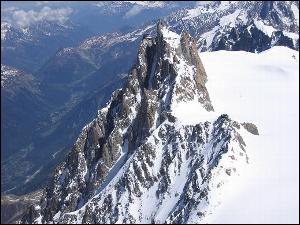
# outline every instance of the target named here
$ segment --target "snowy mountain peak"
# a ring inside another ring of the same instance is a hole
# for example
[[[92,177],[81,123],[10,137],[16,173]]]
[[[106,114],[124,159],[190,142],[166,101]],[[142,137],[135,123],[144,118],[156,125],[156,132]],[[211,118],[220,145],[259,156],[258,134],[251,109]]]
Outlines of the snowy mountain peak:
[[[247,123],[247,127],[243,124],[230,119],[228,115],[216,115],[213,110],[206,87],[207,76],[197,51],[195,42],[187,32],[179,35],[167,29],[160,21],[157,26],[157,36],[153,38],[146,35],[141,42],[136,63],[131,69],[123,88],[115,91],[106,107],[99,110],[97,118],[84,127],[79,137],[64,161],[58,165],[48,186],[45,190],[41,202],[36,206],[32,206],[22,222],[29,223],[177,223],[198,222],[216,206],[210,193],[222,191],[222,186],[232,176],[238,174],[239,168],[247,165],[248,159],[246,148],[242,135],[250,135],[249,131],[258,131],[254,124]],[[194,121],[184,121],[193,104]]]
[[[299,50],[299,3],[295,1],[225,1],[223,2],[214,2],[210,4],[199,4],[195,8],[179,10],[168,16],[166,20],[168,24],[178,30],[186,29],[198,40],[197,44],[201,51],[232,50],[243,50],[253,52],[260,52],[277,45],[283,46],[287,46],[293,49]]]
[[[186,31],[179,35],[171,31],[160,21],[157,23],[157,36],[156,40],[157,50],[160,60],[164,65],[161,66],[164,68],[168,68],[165,73],[170,75],[170,81],[173,82],[174,90],[174,102],[178,103],[182,101],[186,102],[195,100],[201,103],[207,111],[213,111],[209,96],[205,84],[207,81],[207,76],[197,50],[196,42]]]

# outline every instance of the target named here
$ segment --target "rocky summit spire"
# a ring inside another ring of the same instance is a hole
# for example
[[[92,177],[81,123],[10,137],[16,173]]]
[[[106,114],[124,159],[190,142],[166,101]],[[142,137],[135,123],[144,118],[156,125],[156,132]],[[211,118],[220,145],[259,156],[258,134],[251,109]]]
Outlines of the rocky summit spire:
[[[245,144],[238,131],[243,126],[222,114],[216,121],[206,121],[204,114],[213,110],[206,87],[207,76],[198,54],[195,42],[186,32],[181,36],[167,29],[161,22],[157,23],[157,38],[143,38],[138,51],[137,62],[131,69],[123,88],[114,92],[107,106],[98,111],[98,116],[84,128],[64,161],[56,167],[53,176],[38,206],[32,206],[22,222],[27,223],[163,223],[187,223],[191,215],[204,216],[208,202],[209,190],[223,181],[214,180],[210,188],[211,179],[217,174],[235,170],[225,164],[221,167],[217,167],[223,154],[232,154],[231,159],[246,162]],[[191,124],[183,122],[179,112],[191,111],[186,105],[192,105],[196,113],[197,124]],[[205,207],[197,209],[197,205]]]
[[[167,29],[167,27],[163,24],[162,20],[158,20],[157,27],[157,35],[155,39],[151,40],[144,39],[140,47],[138,58],[143,60],[138,61],[137,65],[144,69],[140,75],[149,77],[142,78],[148,81],[147,87],[159,88],[158,84],[168,77],[173,81],[171,84],[172,88],[176,93],[172,97],[178,101],[189,101],[195,99],[200,102],[207,111],[213,111],[213,107],[210,100],[208,92],[205,86],[207,79],[206,73],[198,53],[195,40],[187,33],[185,32],[180,36],[173,32]],[[145,65],[152,65],[148,69]]]
[[[162,30],[163,26],[164,26],[163,21],[162,19],[158,19],[157,22],[157,26],[156,24],[157,30],[157,35],[161,35],[162,34]]]

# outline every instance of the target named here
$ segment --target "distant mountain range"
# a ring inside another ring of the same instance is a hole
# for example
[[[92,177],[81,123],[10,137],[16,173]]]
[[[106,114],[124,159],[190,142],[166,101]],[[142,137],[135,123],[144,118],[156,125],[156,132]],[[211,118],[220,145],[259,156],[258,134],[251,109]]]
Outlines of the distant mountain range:
[[[15,97],[11,99],[9,110],[18,112],[19,102],[29,102],[22,112],[23,116],[17,117],[16,113],[5,111],[4,124],[10,124],[18,118],[20,122],[28,115],[34,119],[28,119],[27,124],[24,128],[19,121],[10,132],[10,126],[2,126],[1,129],[6,131],[7,136],[1,136],[7,140],[7,147],[0,149],[5,159],[2,164],[2,178],[2,190],[11,193],[26,193],[40,187],[41,182],[47,180],[51,170],[67,153],[83,126],[97,115],[97,110],[105,104],[113,90],[121,87],[130,68],[136,58],[137,49],[144,33],[156,36],[155,19],[162,15],[166,15],[163,19],[169,29],[180,34],[184,31],[188,32],[195,38],[197,47],[200,51],[235,50],[242,50],[252,52],[260,52],[277,45],[286,46],[293,49],[299,50],[299,22],[298,18],[299,2],[223,2],[201,3],[190,2],[184,3],[148,3],[141,6],[141,3],[125,2],[115,3],[105,2],[92,5],[74,5],[73,9],[80,6],[91,10],[91,17],[98,15],[99,24],[95,22],[91,23],[99,26],[102,17],[95,13],[95,9],[100,10],[102,16],[106,16],[115,23],[119,23],[130,10],[135,7],[138,13],[121,26],[108,26],[115,32],[105,33],[105,29],[98,32],[102,35],[87,37],[96,32],[96,27],[83,29],[83,26],[76,23],[83,14],[75,14],[62,25],[54,22],[42,21],[25,29],[16,28],[6,21],[1,21],[1,32],[3,73],[12,67],[27,74],[31,74],[33,86],[39,91],[38,97],[32,96],[25,100]],[[147,17],[138,24],[127,26],[134,20],[156,10],[164,14]],[[15,130],[19,131],[19,144],[15,145]],[[34,179],[24,182],[35,173]],[[21,168],[17,162],[24,162]],[[30,126],[30,135],[25,135],[28,131]],[[36,53],[31,50],[36,48]],[[3,106],[2,111],[7,107]]]

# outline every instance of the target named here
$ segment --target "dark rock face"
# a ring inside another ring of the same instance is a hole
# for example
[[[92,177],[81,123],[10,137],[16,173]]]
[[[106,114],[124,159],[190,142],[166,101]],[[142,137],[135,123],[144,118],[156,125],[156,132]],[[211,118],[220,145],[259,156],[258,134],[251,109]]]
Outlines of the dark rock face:
[[[255,124],[251,123],[247,123],[245,122],[241,124],[245,129],[254,135],[259,135],[258,129]]]
[[[282,31],[274,31],[271,36],[266,35],[264,32],[257,28],[254,22],[253,22],[247,26],[245,25],[238,28],[232,28],[231,33],[227,34],[220,35],[218,41],[213,43],[212,48],[216,50],[228,50],[239,51],[241,50],[251,52],[261,52],[270,48],[275,45],[282,46],[286,46],[293,49],[298,46],[293,43],[293,40],[289,37],[284,35]]]
[[[226,115],[222,115],[214,122],[201,122],[195,125],[181,124],[173,113],[172,108],[180,104],[195,100],[208,111],[213,110],[205,84],[208,78],[198,54],[195,41],[190,35],[186,33],[180,36],[170,31],[159,21],[157,25],[157,38],[143,38],[138,51],[137,61],[130,71],[126,82],[123,88],[115,91],[106,107],[99,110],[97,118],[83,128],[82,132],[64,161],[57,166],[38,206],[33,207],[21,221],[25,223],[77,223],[116,223],[165,222],[169,223],[188,222],[190,218],[190,214],[184,210],[186,204],[192,210],[199,204],[208,204],[208,186],[219,182],[215,173],[224,173],[224,169],[218,166],[227,152],[246,162],[247,155],[243,153],[245,144],[238,131],[241,127],[238,123],[233,121]],[[175,183],[181,181],[175,203],[165,216],[160,215],[159,211],[174,188]],[[144,211],[147,206],[142,204],[143,198],[153,198],[149,203],[149,207],[153,207],[157,203],[157,207]],[[135,204],[139,204],[138,212],[131,211]],[[216,181],[211,181],[211,176],[216,177]]]
[[[205,84],[207,81],[207,76],[200,58],[198,54],[198,50],[197,48],[195,39],[192,38],[188,33],[184,32],[180,41],[181,43],[182,52],[184,56],[187,60],[190,65],[194,65],[197,69],[195,75],[194,74],[194,79],[196,83],[197,89],[198,90],[202,93],[202,95],[199,99],[200,102],[205,105],[204,107],[209,111],[213,111],[213,107],[210,103],[210,100]]]
[[[266,19],[266,18],[269,14],[271,11],[273,7],[273,1],[265,1],[266,2],[263,2],[261,11],[260,12],[260,16],[263,18],[261,19]]]

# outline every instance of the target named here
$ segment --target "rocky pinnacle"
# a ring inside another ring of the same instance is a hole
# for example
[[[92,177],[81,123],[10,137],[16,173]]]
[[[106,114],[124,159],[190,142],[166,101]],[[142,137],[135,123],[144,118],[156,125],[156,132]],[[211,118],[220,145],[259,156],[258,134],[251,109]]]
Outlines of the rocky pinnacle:
[[[185,187],[187,191],[195,178],[201,175],[206,179],[212,174],[211,170],[217,165],[221,155],[229,151],[229,139],[234,138],[233,143],[237,142],[238,150],[244,149],[243,140],[237,132],[233,122],[227,116],[221,115],[215,123],[205,122],[194,126],[182,125],[179,131],[176,125],[177,119],[172,110],[173,106],[191,101],[199,103],[206,111],[214,111],[205,85],[207,76],[197,51],[195,40],[187,32],[180,35],[170,31],[159,21],[157,25],[157,37],[143,38],[139,47],[136,63],[131,68],[123,88],[114,92],[110,100],[105,107],[98,111],[98,116],[90,123],[84,127],[76,142],[64,161],[57,166],[39,204],[31,207],[23,219],[23,223],[74,223],[78,222],[87,223],[94,223],[139,222],[143,221],[142,217],[136,218],[128,210],[134,199],[140,198],[150,189],[159,186],[153,197],[163,202],[172,183],[170,176],[172,163],[177,162],[176,168],[186,167],[195,169],[185,175],[189,178]],[[169,218],[164,220],[168,222],[183,222],[188,219],[188,215],[183,215],[180,206],[185,204],[186,198],[191,198],[196,203],[204,202],[207,188],[202,185],[198,184],[199,188],[194,190],[195,194],[187,197],[183,194],[177,198],[178,204],[170,214]],[[155,208],[147,222],[160,221]],[[246,154],[240,152],[240,157],[247,158]],[[116,194],[113,201],[111,192]],[[120,204],[125,207],[120,209]],[[234,150],[233,146],[230,151]]]

